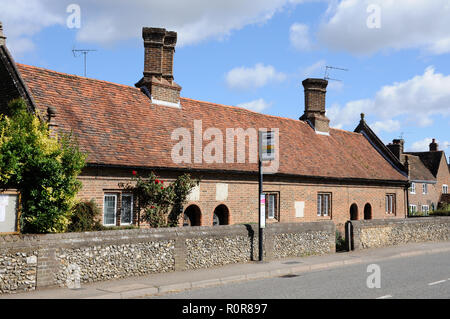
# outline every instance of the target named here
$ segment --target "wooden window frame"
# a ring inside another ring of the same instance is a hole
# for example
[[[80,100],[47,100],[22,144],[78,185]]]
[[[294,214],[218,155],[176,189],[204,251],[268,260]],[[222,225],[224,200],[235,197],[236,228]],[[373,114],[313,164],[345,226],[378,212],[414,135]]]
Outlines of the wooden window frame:
[[[413,182],[411,184],[410,190],[410,194],[416,194],[416,184],[417,183]]]
[[[118,200],[118,194],[116,193],[104,193],[103,200],[103,223],[102,221],[103,226],[111,227],[112,226],[116,226],[117,224],[117,218]],[[114,197],[115,201],[114,214],[114,223],[112,224],[105,224],[106,217],[105,212],[106,214],[105,208],[106,210],[106,197],[109,196]]]
[[[265,215],[266,219],[279,221],[280,219],[280,204],[279,206],[280,200],[280,192],[268,191],[267,192],[263,192],[263,193],[265,196]],[[269,217],[269,201],[268,197],[272,195],[273,196],[274,194],[275,198],[275,206],[274,215],[273,217]]]
[[[391,215],[396,215],[396,194],[386,194],[385,197],[385,202],[386,200],[385,206],[386,214]]]
[[[332,193],[330,192],[319,192],[317,195],[317,202],[316,200],[317,206],[317,216],[320,217],[331,217],[332,213]],[[327,208],[328,208],[326,214],[325,213],[323,207],[324,209],[324,202],[325,204],[324,198],[325,198],[328,197]]]
[[[134,197],[132,193],[124,193],[120,194],[120,216],[120,225],[131,225],[133,224],[133,220],[134,206],[133,208],[134,202]],[[130,209],[131,207],[130,218],[130,222],[128,223],[123,223],[122,220],[122,215],[124,206],[123,205],[123,197],[130,197],[131,199],[131,204]]]

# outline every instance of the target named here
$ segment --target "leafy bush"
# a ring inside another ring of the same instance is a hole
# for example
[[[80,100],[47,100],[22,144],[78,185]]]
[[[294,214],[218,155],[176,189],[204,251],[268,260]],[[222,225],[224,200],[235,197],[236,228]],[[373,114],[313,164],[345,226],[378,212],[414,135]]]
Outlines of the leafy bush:
[[[347,249],[345,242],[345,238],[343,238],[341,232],[337,230],[336,231],[336,251],[346,251]]]
[[[410,211],[408,216],[411,217],[427,217],[431,215],[431,211],[430,213],[425,212],[417,211],[414,212]]]
[[[76,203],[72,210],[70,222],[68,229],[69,232],[75,232],[92,231],[101,230],[104,228],[101,224],[99,220],[101,212],[94,200]]]
[[[136,186],[126,185],[125,188],[132,191],[138,202],[138,205],[143,211],[142,219],[148,222],[151,227],[173,227],[177,226],[179,217],[182,212],[182,208],[188,195],[198,182],[192,180],[189,174],[185,174],[180,176],[173,182],[169,185],[164,185],[164,181],[159,179],[152,171],[146,179],[139,177],[134,170],[132,174],[136,176]]]
[[[70,212],[81,184],[76,178],[85,164],[86,155],[80,152],[77,144],[70,134],[64,134],[59,137],[50,137],[47,123],[40,121],[37,116],[29,112],[23,99],[15,99],[8,104],[10,116],[0,115],[0,188],[4,189],[13,188],[18,190],[21,195],[21,206],[20,227],[22,233],[37,233],[64,232],[69,224]]]
[[[450,204],[443,204],[443,205],[439,207],[440,208],[432,212],[430,212],[430,216],[450,216]]]

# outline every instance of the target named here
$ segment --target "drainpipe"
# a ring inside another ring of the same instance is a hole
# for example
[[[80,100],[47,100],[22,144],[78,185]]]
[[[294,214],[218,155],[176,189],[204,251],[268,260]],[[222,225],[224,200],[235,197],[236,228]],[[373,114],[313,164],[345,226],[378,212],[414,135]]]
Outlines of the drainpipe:
[[[408,174],[408,182],[406,186],[405,185],[406,199],[406,217],[404,218],[408,218],[409,216],[409,188],[411,184],[409,170],[409,161],[408,156],[405,156],[405,163],[404,165]]]

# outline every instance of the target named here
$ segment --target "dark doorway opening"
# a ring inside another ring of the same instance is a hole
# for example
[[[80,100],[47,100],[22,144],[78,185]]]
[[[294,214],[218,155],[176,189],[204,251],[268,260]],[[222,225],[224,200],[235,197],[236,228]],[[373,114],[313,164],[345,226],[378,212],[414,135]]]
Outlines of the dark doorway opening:
[[[198,206],[194,205],[190,205],[185,211],[184,214],[183,222],[183,226],[200,226],[201,212]]]
[[[213,215],[213,226],[220,225],[228,225],[229,223],[229,211],[227,207],[225,205],[221,204],[215,208]]]
[[[350,220],[358,220],[358,206],[356,204],[352,204],[350,208]]]
[[[369,220],[367,219],[372,219],[372,209],[370,204],[368,203],[367,203],[364,208],[364,219]]]

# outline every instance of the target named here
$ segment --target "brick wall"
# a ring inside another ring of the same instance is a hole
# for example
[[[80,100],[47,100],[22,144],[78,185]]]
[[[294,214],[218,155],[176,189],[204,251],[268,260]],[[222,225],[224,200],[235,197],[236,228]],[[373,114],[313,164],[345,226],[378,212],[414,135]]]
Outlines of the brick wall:
[[[441,160],[438,172],[436,177],[437,179],[436,189],[438,200],[437,198],[438,203],[439,201],[443,201],[442,195],[442,191],[443,191],[442,187],[444,184],[449,186],[448,187],[450,188],[450,170],[449,170],[445,154],[441,157]]]
[[[432,211],[432,203],[436,210],[440,195],[440,193],[437,184],[427,184],[427,194],[423,194],[423,189],[422,187],[423,183],[415,182],[415,194],[412,194],[409,189],[409,205],[416,205],[417,212],[422,212],[422,205],[429,205],[429,211]]]
[[[334,184],[323,182],[302,182],[287,178],[283,179],[265,176],[264,187],[264,192],[274,192],[279,194],[279,217],[275,220],[267,219],[268,223],[278,222],[291,223],[332,220],[341,231],[345,222],[350,219],[350,206],[355,203],[358,208],[358,219],[364,219],[364,208],[366,204],[370,204],[373,219],[398,218],[405,218],[406,210],[406,202],[404,189],[399,186],[378,186],[341,184]],[[213,225],[213,213],[216,207],[222,204],[229,208],[229,224],[257,223],[258,187],[257,176],[234,176],[230,174],[218,174],[197,174],[192,176],[201,180],[199,186],[200,190],[198,199],[189,201],[185,206],[196,205],[201,210],[200,225]],[[92,168],[86,170],[80,177],[83,187],[79,194],[80,198],[88,200],[93,198],[103,212],[103,197],[105,193],[119,193],[123,190],[118,186],[131,180],[131,171],[115,169],[96,169]],[[317,216],[317,196],[319,192],[331,193],[331,216]],[[388,215],[385,211],[385,194],[395,194],[396,200],[396,214]],[[304,217],[296,217],[295,202],[304,202]],[[216,196],[218,184],[227,184],[228,196]],[[171,173],[161,173],[159,178],[167,182],[172,181],[179,174]],[[117,209],[120,211],[120,202]]]

